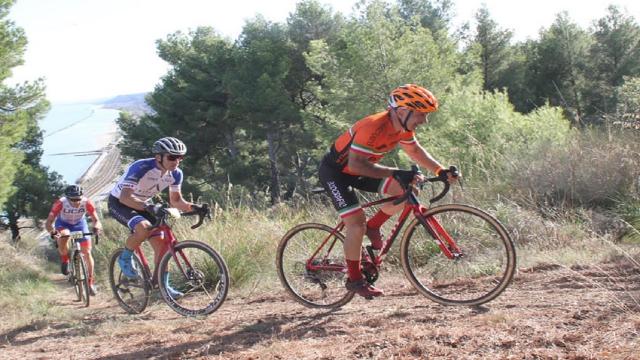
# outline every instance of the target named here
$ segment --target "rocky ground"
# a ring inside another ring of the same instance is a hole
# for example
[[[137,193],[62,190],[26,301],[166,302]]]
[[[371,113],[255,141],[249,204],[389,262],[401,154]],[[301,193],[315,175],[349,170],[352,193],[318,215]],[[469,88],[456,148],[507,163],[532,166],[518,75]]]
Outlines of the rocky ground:
[[[291,300],[280,287],[242,295],[232,292],[219,311],[204,319],[190,319],[179,316],[158,300],[141,315],[127,315],[120,309],[108,290],[104,289],[88,308],[82,308],[73,301],[73,293],[61,276],[53,276],[60,289],[54,305],[75,314],[69,321],[49,321],[45,319],[20,328],[4,329],[0,334],[0,358],[14,359],[83,358],[102,359],[181,358],[246,359],[396,359],[415,358],[478,359],[640,359],[640,266],[631,260],[596,266],[567,268],[555,265],[520,270],[514,282],[504,294],[484,307],[474,308],[441,306],[417,294],[400,274],[384,273],[379,281],[386,291],[385,297],[369,301],[358,297],[342,308],[330,311],[308,309]]]

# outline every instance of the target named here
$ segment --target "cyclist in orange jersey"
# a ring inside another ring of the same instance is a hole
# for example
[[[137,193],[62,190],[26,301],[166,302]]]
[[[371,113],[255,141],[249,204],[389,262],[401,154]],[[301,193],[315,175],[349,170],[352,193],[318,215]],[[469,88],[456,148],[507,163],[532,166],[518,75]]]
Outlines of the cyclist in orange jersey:
[[[415,136],[416,128],[428,122],[428,114],[438,109],[438,100],[426,89],[411,83],[394,89],[390,94],[387,111],[368,116],[358,121],[338,138],[324,157],[319,168],[319,179],[330,196],[334,206],[345,224],[346,234],[344,249],[348,272],[348,278],[345,285],[347,289],[367,298],[383,295],[383,291],[368,283],[364,278],[360,269],[362,241],[365,233],[370,240],[372,248],[378,250],[384,247],[380,230],[381,225],[404,206],[404,204],[385,203],[368,222],[358,202],[354,189],[390,195],[398,195],[402,193],[402,185],[408,185],[420,175],[411,170],[405,170],[379,165],[381,159],[398,145],[418,164],[438,175],[445,168],[427,152],[418,142]],[[455,181],[455,177],[449,176],[449,182]]]

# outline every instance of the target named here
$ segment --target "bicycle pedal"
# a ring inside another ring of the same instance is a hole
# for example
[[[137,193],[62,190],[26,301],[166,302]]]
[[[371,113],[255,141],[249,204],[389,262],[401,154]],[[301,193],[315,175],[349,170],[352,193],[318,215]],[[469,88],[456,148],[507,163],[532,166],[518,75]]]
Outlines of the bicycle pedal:
[[[374,297],[372,296],[365,296],[364,299],[369,300],[373,300]]]

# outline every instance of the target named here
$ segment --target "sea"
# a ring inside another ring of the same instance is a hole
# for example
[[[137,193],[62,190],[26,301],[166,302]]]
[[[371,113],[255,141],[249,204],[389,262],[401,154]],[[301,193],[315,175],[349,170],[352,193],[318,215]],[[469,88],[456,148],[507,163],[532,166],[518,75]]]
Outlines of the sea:
[[[41,164],[60,174],[66,183],[73,184],[83,175],[97,158],[104,147],[114,140],[118,129],[116,122],[119,114],[118,110],[103,108],[101,104],[81,103],[73,104],[53,104],[47,114],[39,123],[40,128],[43,132],[43,155],[41,159]]]

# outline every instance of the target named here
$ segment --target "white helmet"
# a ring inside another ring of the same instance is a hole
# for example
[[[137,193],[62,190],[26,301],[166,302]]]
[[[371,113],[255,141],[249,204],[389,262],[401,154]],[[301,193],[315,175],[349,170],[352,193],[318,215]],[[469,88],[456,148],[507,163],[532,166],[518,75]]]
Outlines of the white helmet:
[[[187,152],[187,148],[185,144],[180,140],[176,138],[172,137],[165,137],[156,141],[153,146],[152,152],[155,154],[185,155]]]

